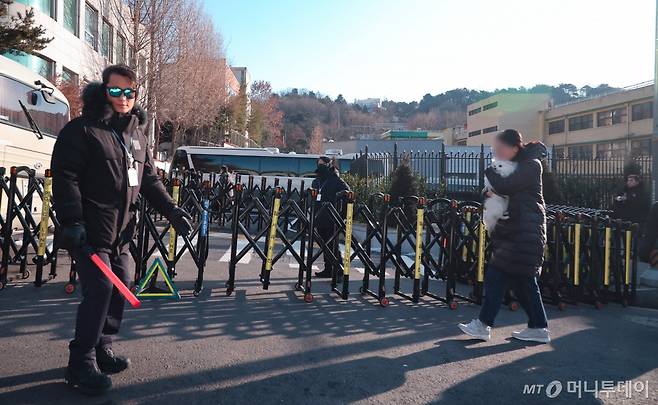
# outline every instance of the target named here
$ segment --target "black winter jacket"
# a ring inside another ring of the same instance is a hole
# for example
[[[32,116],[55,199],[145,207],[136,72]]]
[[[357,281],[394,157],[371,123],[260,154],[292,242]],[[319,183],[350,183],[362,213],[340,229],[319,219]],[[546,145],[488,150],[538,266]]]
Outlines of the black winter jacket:
[[[544,145],[540,143],[531,143],[521,150],[515,159],[518,163],[517,169],[505,179],[496,173],[491,167],[484,172],[496,193],[509,196],[508,219],[499,221],[491,235],[492,245],[492,256],[489,264],[501,271],[516,275],[531,276],[536,276],[540,274],[544,258],[544,250],[546,242],[546,220],[545,207],[542,191],[542,166],[540,160],[547,153]]]
[[[53,180],[53,201],[58,219],[63,224],[81,223],[86,227],[88,243],[97,250],[109,252],[134,238],[138,195],[143,195],[164,217],[169,217],[175,206],[157,175],[147,148],[147,139],[143,131],[147,114],[137,105],[128,116],[119,120],[106,99],[103,86],[99,83],[91,83],[82,91],[83,107],[81,116],[70,121],[60,132],[54,147],[51,165]],[[122,135],[124,144],[130,149],[131,141],[133,156],[137,163],[139,187],[128,187],[128,161],[126,152],[113,133],[117,121],[123,122],[125,126]]]
[[[321,197],[321,202],[329,202],[333,204],[337,203],[337,192],[351,190],[344,180],[340,178],[338,172],[334,169],[329,172],[325,177],[316,177],[313,181],[311,187],[317,190]],[[333,221],[332,221],[328,211],[325,209],[316,219],[316,228],[333,228]],[[316,203],[316,210],[320,209],[322,203]]]
[[[613,217],[639,224],[642,229],[649,213],[650,207],[650,198],[648,194],[645,190],[643,184],[641,184],[636,187],[631,189],[627,187],[615,197]]]
[[[648,217],[645,224],[644,232],[639,244],[639,256],[642,261],[649,262],[651,250],[658,249],[658,201],[652,205],[652,206]]]

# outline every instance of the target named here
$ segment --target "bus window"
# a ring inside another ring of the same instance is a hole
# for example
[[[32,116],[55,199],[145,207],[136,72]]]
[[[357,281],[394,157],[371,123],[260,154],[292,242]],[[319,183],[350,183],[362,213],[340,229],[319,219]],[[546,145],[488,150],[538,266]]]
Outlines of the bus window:
[[[292,159],[285,157],[264,157],[260,159],[260,173],[264,175],[274,175],[295,176],[297,172],[297,164],[296,159]]]
[[[42,132],[55,137],[68,121],[68,106],[62,101],[52,98],[52,103],[47,102],[40,91],[8,77],[0,75],[0,122],[6,123],[24,128],[31,131],[28,120],[20,106],[19,100],[21,100]]]
[[[187,157],[187,152],[183,150],[177,150],[174,155],[172,162],[172,170],[176,170],[180,171],[189,170],[189,165]]]

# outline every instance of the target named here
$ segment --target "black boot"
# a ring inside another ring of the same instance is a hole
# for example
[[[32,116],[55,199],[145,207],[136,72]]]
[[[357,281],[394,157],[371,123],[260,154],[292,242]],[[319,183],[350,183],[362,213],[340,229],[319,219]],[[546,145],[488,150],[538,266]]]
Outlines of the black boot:
[[[111,387],[112,382],[110,377],[102,373],[95,364],[81,363],[83,364],[75,365],[69,364],[65,374],[65,381],[74,388],[88,395],[99,395],[104,393]]]
[[[111,374],[118,373],[128,368],[130,364],[130,359],[122,356],[118,356],[114,354],[111,348],[101,348],[96,350],[96,359],[98,366],[103,373]]]

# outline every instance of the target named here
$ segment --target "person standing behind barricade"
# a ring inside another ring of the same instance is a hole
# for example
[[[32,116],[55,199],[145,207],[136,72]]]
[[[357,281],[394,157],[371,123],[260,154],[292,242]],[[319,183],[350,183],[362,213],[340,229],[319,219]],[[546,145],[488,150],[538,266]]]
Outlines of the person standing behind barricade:
[[[629,221],[640,225],[640,230],[642,230],[650,208],[650,198],[638,174],[629,174],[626,180],[626,184],[623,190],[615,196],[614,203],[613,218],[621,219],[625,221]]]
[[[645,223],[645,228],[639,243],[639,256],[641,260],[650,264],[654,268],[658,268],[658,202],[655,202],[652,206],[648,217]]]
[[[91,247],[126,285],[130,279],[128,273],[129,259],[128,244],[134,237],[136,226],[137,199],[140,194],[163,215],[167,218],[179,234],[188,235],[191,230],[190,216],[174,204],[157,174],[147,150],[148,144],[144,131],[147,115],[135,102],[137,91],[136,75],[132,69],[123,65],[112,65],[103,70],[102,83],[89,83],[82,93],[83,106],[82,115],[70,121],[61,131],[57,139],[52,156],[53,194],[55,211],[62,228],[58,239],[59,247],[68,250],[74,258],[82,289],[82,300],[78,308],[74,338],[69,344],[70,354],[65,379],[68,384],[88,394],[100,394],[111,387],[111,378],[105,374],[121,372],[130,365],[129,359],[113,354],[111,336],[118,332],[123,315],[124,301],[118,291],[83,251]]]
[[[318,159],[316,172],[317,176],[313,181],[311,187],[318,191],[316,211],[319,210],[324,202],[335,204],[337,201],[337,193],[350,190],[348,185],[339,177],[339,173],[334,162],[328,156],[322,156]],[[315,226],[320,236],[326,244],[328,243],[331,236],[335,231],[335,225],[328,211],[326,209],[315,218]],[[331,278],[335,268],[328,255],[324,253],[324,271],[314,273],[319,278]],[[334,254],[340,261],[340,253],[337,249]]]
[[[546,240],[546,221],[545,206],[542,193],[542,167],[540,159],[547,154],[545,146],[538,142],[524,145],[521,134],[517,130],[509,129],[498,134],[493,145],[495,159],[513,161],[518,163],[516,170],[507,177],[503,177],[490,167],[484,172],[494,191],[509,198],[508,212],[505,218],[499,220],[491,235],[492,253],[485,275],[484,286],[485,294],[479,317],[466,324],[459,324],[460,329],[469,336],[486,341],[490,339],[492,327],[507,290],[510,286],[529,318],[527,330],[512,333],[512,337],[521,340],[548,343],[550,339],[546,315],[537,280],[543,265]]]

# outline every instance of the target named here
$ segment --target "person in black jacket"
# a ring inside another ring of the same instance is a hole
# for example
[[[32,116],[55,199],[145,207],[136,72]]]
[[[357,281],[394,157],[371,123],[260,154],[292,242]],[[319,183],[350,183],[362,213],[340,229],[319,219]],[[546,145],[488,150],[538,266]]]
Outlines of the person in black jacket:
[[[465,333],[478,339],[489,340],[491,335],[491,329],[508,287],[512,288],[529,318],[527,329],[511,334],[515,338],[522,340],[548,343],[550,339],[546,315],[537,281],[543,265],[546,240],[546,221],[545,206],[542,193],[542,165],[540,160],[546,155],[546,147],[540,143],[531,143],[524,146],[521,135],[517,130],[508,129],[498,134],[493,145],[495,158],[502,160],[512,160],[518,162],[516,170],[507,177],[502,177],[491,168],[484,171],[495,193],[509,197],[508,211],[505,219],[500,219],[490,237],[492,244],[492,255],[487,268],[484,281],[485,295],[479,317],[467,324],[459,324],[460,329]]]
[[[658,202],[655,202],[652,206],[649,214],[646,220],[644,231],[640,240],[639,247],[639,256],[641,260],[648,263],[653,267],[658,269]]]
[[[62,228],[57,240],[60,247],[69,251],[74,259],[82,288],[83,299],[78,308],[74,339],[69,344],[70,354],[65,377],[67,383],[88,394],[99,394],[110,388],[111,380],[106,374],[120,372],[129,366],[129,359],[113,354],[111,336],[119,331],[124,309],[124,299],[83,251],[88,247],[95,251],[100,257],[125,284],[129,283],[128,267],[129,263],[128,242],[134,238],[136,226],[137,199],[140,194],[168,219],[179,234],[189,234],[191,227],[189,215],[174,204],[157,174],[147,150],[147,139],[144,133],[146,114],[135,102],[137,85],[135,72],[123,64],[106,67],[102,75],[103,83],[90,83],[83,91],[83,108],[81,116],[73,119],[61,130],[54,147],[51,165],[53,180],[53,199],[55,211]]]
[[[617,218],[639,224],[641,230],[643,229],[645,221],[649,212],[650,206],[650,198],[638,174],[629,174],[626,180],[626,184],[624,188],[620,193],[616,195],[614,201],[613,218]]]
[[[339,177],[339,173],[334,162],[328,156],[322,156],[318,159],[316,173],[317,175],[313,182],[311,187],[318,191],[318,198],[316,206],[316,210],[320,210],[321,203],[325,202],[335,204],[337,201],[337,193],[349,190],[349,186]],[[321,238],[327,243],[335,231],[334,221],[331,218],[330,214],[324,209],[315,219],[315,226]],[[316,277],[323,278],[331,278],[335,269],[326,252],[324,255],[324,267],[323,271],[315,273]],[[340,252],[336,249],[333,254],[340,260]]]

